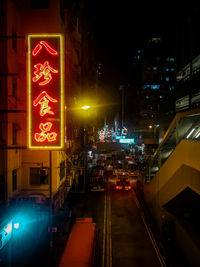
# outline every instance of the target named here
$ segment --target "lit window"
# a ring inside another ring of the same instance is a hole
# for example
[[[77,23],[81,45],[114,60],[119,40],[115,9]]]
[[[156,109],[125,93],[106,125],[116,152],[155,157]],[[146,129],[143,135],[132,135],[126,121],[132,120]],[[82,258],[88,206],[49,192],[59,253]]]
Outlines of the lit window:
[[[168,78],[167,76],[165,80],[168,82],[169,82],[170,78],[169,80],[169,76]]]
[[[174,86],[170,86],[169,89],[169,91],[173,91],[175,87]]]
[[[153,70],[157,70],[158,69],[157,66],[153,66]]]
[[[164,98],[162,97],[164,96],[160,95],[160,99]]]
[[[147,95],[144,97],[147,99],[149,99],[149,96]]]
[[[171,67],[171,71],[174,71],[176,69],[172,68]]]
[[[168,73],[169,69],[169,68],[165,68],[165,69]]]
[[[174,62],[174,58],[170,57],[169,56],[166,60],[166,61],[173,62]]]
[[[140,59],[140,56],[137,56],[137,59]]]
[[[143,85],[142,88],[143,90],[147,89],[151,87],[150,85]]]
[[[160,89],[160,85],[151,85],[151,89],[153,90],[157,90]]]

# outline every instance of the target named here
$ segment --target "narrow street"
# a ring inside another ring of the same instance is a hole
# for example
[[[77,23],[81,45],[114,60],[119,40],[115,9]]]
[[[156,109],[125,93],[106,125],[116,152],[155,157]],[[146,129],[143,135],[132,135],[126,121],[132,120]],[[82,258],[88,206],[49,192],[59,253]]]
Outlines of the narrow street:
[[[92,217],[97,224],[97,228],[100,230],[98,234],[98,251],[96,259],[96,266],[109,267],[114,266],[118,267],[124,265],[128,267],[135,266],[162,266],[159,261],[154,248],[142,219],[137,205],[136,204],[134,192],[116,192],[113,187],[114,183],[114,179],[110,179],[107,185],[107,190],[104,192],[92,192],[85,194],[73,196],[79,199],[79,200],[74,206],[72,210],[72,216],[71,220],[73,221],[77,218],[82,217]],[[56,261],[59,261],[58,257]]]
[[[116,267],[121,266],[125,266],[129,267],[134,266],[161,266],[152,243],[149,236],[142,219],[137,205],[136,204],[135,195],[133,191],[129,192],[116,192],[113,188],[113,184],[111,181],[109,187],[109,192],[111,200],[111,209],[112,231],[112,265]]]

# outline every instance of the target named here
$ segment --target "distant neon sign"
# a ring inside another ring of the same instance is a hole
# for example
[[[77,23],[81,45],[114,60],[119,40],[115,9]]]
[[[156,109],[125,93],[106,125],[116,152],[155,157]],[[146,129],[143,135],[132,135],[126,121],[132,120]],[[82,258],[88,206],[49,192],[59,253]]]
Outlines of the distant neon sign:
[[[122,139],[126,138],[124,137],[126,136],[116,136],[116,138],[117,140]]]
[[[130,138],[128,139],[119,139],[120,144],[121,143],[128,144],[134,143],[134,138]]]
[[[63,39],[62,35],[44,34],[46,35],[28,35],[28,144],[29,148],[44,149],[55,149],[62,148],[64,143],[63,124],[64,117],[63,114],[63,107],[64,105],[63,100],[64,96],[63,91],[64,86],[63,51]]]
[[[105,137],[105,132],[102,130],[98,132],[99,134],[99,139],[100,141],[104,141]]]

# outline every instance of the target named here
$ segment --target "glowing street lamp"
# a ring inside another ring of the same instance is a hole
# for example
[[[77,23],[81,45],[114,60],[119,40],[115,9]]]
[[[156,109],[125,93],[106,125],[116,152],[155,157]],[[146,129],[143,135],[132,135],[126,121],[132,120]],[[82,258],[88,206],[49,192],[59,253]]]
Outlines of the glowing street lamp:
[[[86,110],[90,108],[90,106],[82,106],[81,109]]]

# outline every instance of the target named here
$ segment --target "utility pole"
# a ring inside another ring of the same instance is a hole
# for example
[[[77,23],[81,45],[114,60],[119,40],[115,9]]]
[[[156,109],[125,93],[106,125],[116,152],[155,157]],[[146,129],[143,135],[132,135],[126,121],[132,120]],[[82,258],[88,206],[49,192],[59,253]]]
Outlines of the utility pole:
[[[124,125],[124,87],[123,85],[122,92],[122,129]]]
[[[121,101],[122,107],[121,109],[122,113],[121,123],[122,122],[121,128],[123,128],[124,124],[124,86],[122,85],[120,85],[119,91],[120,89],[122,96],[121,94],[122,99]]]
[[[52,232],[53,220],[52,222],[53,218],[52,202],[52,152],[50,149],[49,154],[49,191],[50,207],[50,234],[50,248],[53,248],[53,237]]]

